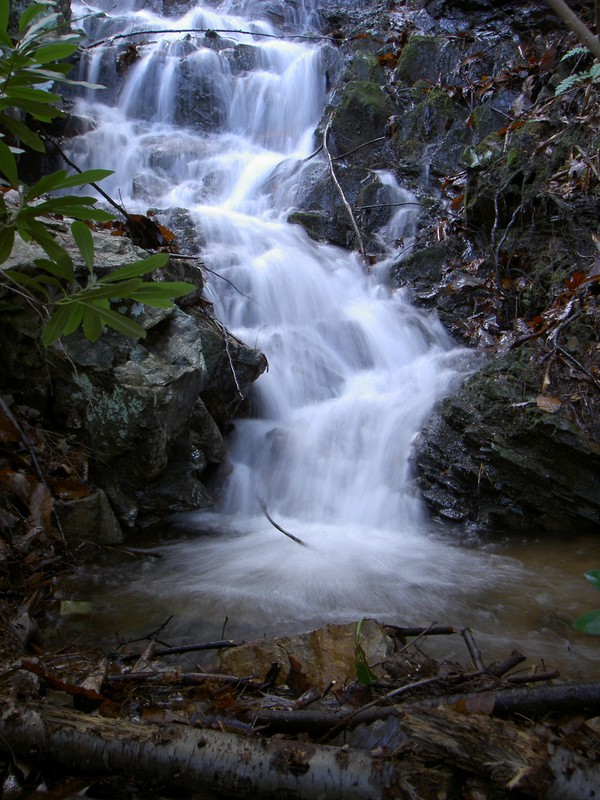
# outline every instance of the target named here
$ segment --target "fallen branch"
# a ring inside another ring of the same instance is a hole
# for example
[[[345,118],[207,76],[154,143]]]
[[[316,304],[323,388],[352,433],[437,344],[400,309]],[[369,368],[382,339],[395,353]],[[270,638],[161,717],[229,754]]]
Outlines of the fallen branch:
[[[5,700],[0,703],[0,751],[27,761],[35,754],[36,761],[49,762],[72,773],[111,774],[121,772],[129,778],[152,782],[214,797],[224,794],[238,798],[293,797],[297,800],[358,800],[383,798],[395,781],[396,769],[392,764],[373,757],[371,753],[305,743],[245,737],[218,731],[193,729],[183,726],[159,726],[79,714],[68,709],[37,704],[24,708]]]
[[[327,139],[332,122],[332,115],[329,116],[323,135],[323,148],[328,160],[332,179],[339,193],[352,225],[356,237],[359,250],[364,263],[368,264],[365,249],[361,234],[351,207],[344,193],[343,189],[336,176],[333,164],[333,159],[327,145]]]
[[[304,541],[287,531],[275,522],[269,514],[265,502],[261,498],[257,496],[257,500],[262,511],[268,521],[279,531],[288,537],[301,546],[308,547],[308,546]]]
[[[132,37],[155,35],[178,34],[233,34],[275,39],[283,41],[293,39],[307,40],[316,42],[327,41],[331,41],[340,44],[340,40],[333,37],[316,35],[298,34],[283,35],[264,33],[254,31],[227,29],[195,28],[187,28],[185,29],[162,29],[134,31],[127,33],[117,34],[94,42],[81,48],[84,50],[94,49],[105,44],[111,44],[115,41],[121,39],[128,39]]]

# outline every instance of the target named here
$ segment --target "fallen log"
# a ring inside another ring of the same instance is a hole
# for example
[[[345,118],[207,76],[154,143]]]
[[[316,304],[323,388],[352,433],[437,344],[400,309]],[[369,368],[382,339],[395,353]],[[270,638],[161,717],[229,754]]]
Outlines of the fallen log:
[[[71,774],[112,774],[120,772],[131,778],[195,792],[207,791],[213,797],[233,795],[237,798],[287,797],[297,800],[320,798],[324,800],[374,800],[390,796],[388,792],[397,778],[393,764],[373,757],[370,753],[308,743],[245,737],[213,730],[198,730],[184,726],[157,726],[82,714],[61,707],[39,704],[22,707],[5,700],[0,702],[0,752],[29,761],[48,763],[61,767]]]

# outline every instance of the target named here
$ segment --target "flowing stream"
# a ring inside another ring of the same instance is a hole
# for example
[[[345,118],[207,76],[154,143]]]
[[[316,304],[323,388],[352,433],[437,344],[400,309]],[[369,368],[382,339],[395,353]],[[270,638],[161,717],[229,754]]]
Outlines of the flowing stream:
[[[592,605],[595,598],[582,579],[587,541],[570,545],[570,564],[556,564],[553,541],[507,543],[471,540],[461,531],[439,531],[429,523],[411,476],[410,453],[416,435],[437,401],[454,389],[472,367],[469,354],[453,345],[436,319],[417,310],[386,282],[394,250],[386,251],[368,276],[355,254],[313,242],[300,227],[285,222],[317,145],[314,134],[327,100],[327,71],[335,61],[335,51],[325,45],[277,36],[278,31],[259,14],[262,3],[178,4],[179,15],[162,16],[151,2],[92,0],[72,4],[93,42],[132,31],[174,30],[130,40],[138,47],[124,77],[117,80],[114,66],[126,47],[121,40],[88,50],[80,76],[114,87],[77,99],[77,115],[89,121],[84,134],[71,140],[70,155],[82,168],[102,166],[116,171],[102,186],[134,213],[159,208],[166,224],[184,209],[190,235],[212,275],[207,292],[217,316],[237,337],[266,353],[270,367],[253,388],[253,417],[237,421],[229,446],[228,470],[219,487],[217,509],[180,518],[159,545],[163,559],[133,567],[115,561],[111,569],[88,575],[79,597],[92,600],[96,611],[87,621],[95,628],[129,637],[150,630],[173,614],[168,634],[177,639],[219,638],[227,618],[226,636],[235,638],[305,629],[328,620],[346,621],[369,615],[400,624],[473,625],[488,654],[505,655],[515,645],[583,675],[593,662],[593,646],[570,630],[570,620],[582,610],[577,592]],[[382,244],[402,238],[408,247],[416,224],[416,205],[403,205],[379,233]],[[316,0],[284,4],[286,32],[306,33],[317,23]],[[414,200],[388,173],[378,175],[392,203]],[[275,530],[260,510],[259,498],[277,523],[306,542],[302,547]],[[210,35],[175,32],[191,29],[237,32]]]

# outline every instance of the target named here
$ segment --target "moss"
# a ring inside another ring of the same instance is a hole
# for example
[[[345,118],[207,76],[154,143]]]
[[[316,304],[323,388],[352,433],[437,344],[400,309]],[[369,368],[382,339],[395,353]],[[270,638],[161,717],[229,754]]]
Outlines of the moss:
[[[425,35],[413,35],[401,52],[396,69],[395,76],[396,80],[412,84],[419,79],[430,78],[434,79],[440,52],[446,41],[442,38]]]
[[[348,83],[351,82],[364,82],[382,85],[386,84],[386,76],[383,69],[374,55],[370,53],[357,53],[352,59],[346,70],[343,80]]]
[[[388,117],[392,111],[391,102],[380,86],[376,83],[365,81],[353,81],[348,86],[345,92],[341,105],[341,111],[363,114],[367,116],[371,119],[375,119],[382,116]]]

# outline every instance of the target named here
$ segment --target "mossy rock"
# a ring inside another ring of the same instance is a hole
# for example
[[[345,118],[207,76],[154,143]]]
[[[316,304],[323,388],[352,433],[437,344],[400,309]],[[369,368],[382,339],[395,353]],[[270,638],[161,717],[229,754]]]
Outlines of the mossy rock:
[[[447,41],[447,38],[424,35],[413,35],[403,49],[398,60],[394,76],[396,81],[413,85],[418,81],[426,81],[437,82],[439,75],[439,69],[438,64],[441,53]]]
[[[394,112],[394,105],[378,83],[363,81],[355,81],[348,84],[345,89],[339,105],[335,108],[332,124],[332,132],[338,154],[346,152],[384,134],[389,119]]]

